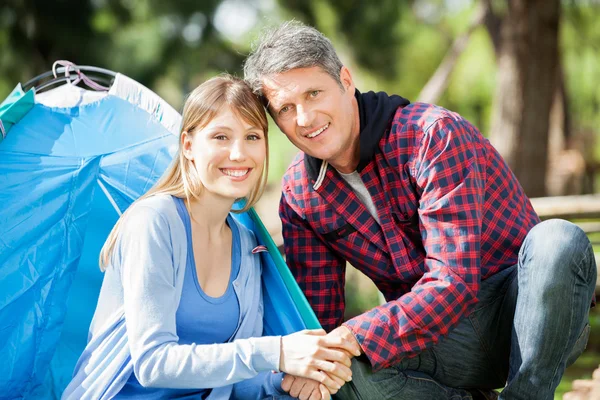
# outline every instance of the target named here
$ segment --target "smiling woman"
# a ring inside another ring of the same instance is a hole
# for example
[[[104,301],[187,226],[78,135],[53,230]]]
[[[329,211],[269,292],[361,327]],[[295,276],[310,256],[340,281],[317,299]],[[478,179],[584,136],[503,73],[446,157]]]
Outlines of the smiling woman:
[[[97,307],[90,329],[89,341],[75,368],[73,379],[63,394],[64,399],[152,398],[259,399],[276,397],[283,399],[290,398],[281,385],[284,372],[305,380],[307,388],[313,386],[314,398],[327,398],[351,378],[349,353],[355,350],[326,336],[323,330],[303,331],[291,335],[263,337],[263,306],[260,255],[253,251],[258,246],[254,234],[231,216],[234,201],[242,198],[246,200],[244,210],[252,206],[260,196],[265,186],[268,143],[266,113],[261,103],[244,82],[230,76],[220,76],[204,83],[190,94],[184,106],[178,153],[160,181],[125,212],[113,229],[101,252],[101,265],[106,271]]]

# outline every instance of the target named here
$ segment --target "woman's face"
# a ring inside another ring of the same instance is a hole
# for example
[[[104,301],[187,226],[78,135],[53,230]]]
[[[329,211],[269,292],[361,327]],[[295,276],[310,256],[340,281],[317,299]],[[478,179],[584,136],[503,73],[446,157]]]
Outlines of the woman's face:
[[[190,135],[185,131],[182,135],[182,143],[184,156],[194,163],[205,191],[214,195],[232,200],[248,196],[258,182],[262,172],[266,155],[266,140],[264,131],[259,126],[254,126],[243,120],[226,105],[206,126],[194,132]]]

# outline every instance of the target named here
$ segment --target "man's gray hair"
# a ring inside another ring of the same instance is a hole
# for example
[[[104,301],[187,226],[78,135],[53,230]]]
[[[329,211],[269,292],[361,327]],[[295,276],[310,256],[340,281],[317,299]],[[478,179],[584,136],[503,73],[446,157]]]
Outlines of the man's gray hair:
[[[262,78],[269,75],[281,73],[298,68],[320,67],[341,85],[340,72],[343,65],[337,55],[330,40],[317,30],[298,21],[293,20],[284,23],[279,26],[264,31],[258,41],[254,44],[251,52],[244,64],[244,78],[256,94],[263,97],[262,86]]]

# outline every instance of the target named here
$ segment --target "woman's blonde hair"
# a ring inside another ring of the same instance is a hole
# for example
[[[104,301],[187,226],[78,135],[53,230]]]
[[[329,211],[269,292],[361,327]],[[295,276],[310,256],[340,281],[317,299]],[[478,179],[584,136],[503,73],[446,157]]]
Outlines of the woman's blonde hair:
[[[182,151],[181,134],[185,131],[189,136],[193,137],[195,133],[205,127],[224,107],[228,107],[244,121],[263,130],[267,155],[257,184],[246,199],[243,208],[231,212],[245,212],[256,203],[264,191],[267,179],[268,163],[268,123],[265,111],[261,102],[244,81],[230,75],[224,74],[211,79],[198,86],[187,98],[183,108],[182,123],[178,150],[172,162],[160,179],[152,188],[133,203],[128,210],[141,200],[159,194],[167,194],[186,199],[188,206],[191,198],[198,199],[203,189],[203,185],[191,161],[186,158]],[[99,261],[101,270],[104,271],[108,265],[119,234],[121,223],[126,216],[127,211],[119,219],[110,233],[100,253]]]

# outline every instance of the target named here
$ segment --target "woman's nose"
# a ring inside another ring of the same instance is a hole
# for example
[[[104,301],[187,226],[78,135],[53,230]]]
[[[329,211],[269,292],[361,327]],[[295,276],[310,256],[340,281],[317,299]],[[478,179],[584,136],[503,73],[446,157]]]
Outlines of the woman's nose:
[[[244,141],[234,141],[231,148],[230,153],[230,160],[235,161],[244,161],[246,158],[246,150]]]

